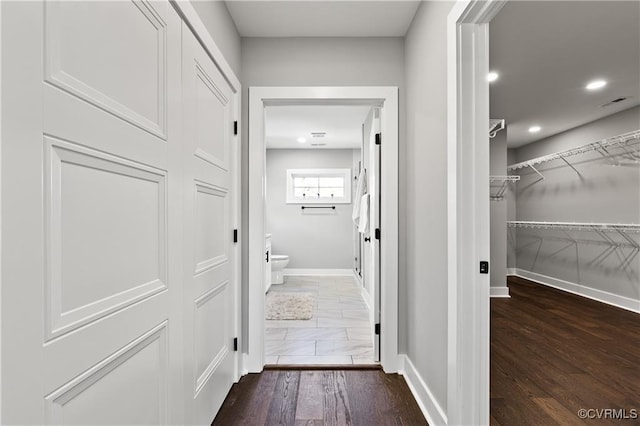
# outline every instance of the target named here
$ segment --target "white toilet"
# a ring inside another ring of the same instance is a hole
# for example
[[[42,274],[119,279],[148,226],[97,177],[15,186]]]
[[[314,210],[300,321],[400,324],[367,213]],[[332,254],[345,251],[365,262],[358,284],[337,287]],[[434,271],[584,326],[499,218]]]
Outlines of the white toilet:
[[[283,275],[283,270],[289,262],[289,255],[271,255],[271,284],[283,284],[284,280]]]

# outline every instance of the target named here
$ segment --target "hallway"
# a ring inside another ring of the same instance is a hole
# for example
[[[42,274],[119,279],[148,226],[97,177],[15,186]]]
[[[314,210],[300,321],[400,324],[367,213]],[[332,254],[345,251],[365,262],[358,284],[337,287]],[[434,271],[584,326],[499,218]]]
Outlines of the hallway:
[[[212,425],[249,425],[253,426],[266,425],[354,425],[360,426],[385,425],[423,425],[427,424],[404,379],[397,374],[386,374],[376,368],[371,370],[266,370],[260,374],[250,374],[243,377],[232,388]]]

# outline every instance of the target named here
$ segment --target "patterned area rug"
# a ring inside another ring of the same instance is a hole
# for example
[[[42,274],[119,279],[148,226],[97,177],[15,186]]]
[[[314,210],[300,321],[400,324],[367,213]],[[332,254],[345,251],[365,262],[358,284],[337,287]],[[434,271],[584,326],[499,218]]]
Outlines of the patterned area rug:
[[[272,291],[266,294],[266,305],[265,307],[267,320],[307,320],[312,318],[313,307],[314,301],[314,297],[312,293],[295,292],[274,292]]]

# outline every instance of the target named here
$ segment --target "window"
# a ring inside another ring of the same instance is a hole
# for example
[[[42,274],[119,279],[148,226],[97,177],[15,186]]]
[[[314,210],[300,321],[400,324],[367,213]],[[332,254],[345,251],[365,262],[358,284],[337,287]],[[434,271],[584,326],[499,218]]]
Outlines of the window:
[[[286,202],[290,204],[317,203],[347,204],[351,202],[351,169],[287,169],[287,195]]]

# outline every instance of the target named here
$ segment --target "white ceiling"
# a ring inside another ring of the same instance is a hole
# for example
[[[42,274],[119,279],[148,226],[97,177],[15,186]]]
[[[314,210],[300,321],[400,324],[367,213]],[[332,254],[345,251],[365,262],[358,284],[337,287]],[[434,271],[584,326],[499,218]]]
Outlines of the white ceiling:
[[[237,30],[242,37],[344,37],[405,36],[420,2],[416,1],[353,1],[349,0],[327,1],[308,0],[264,1],[227,0],[226,5],[236,25]]]
[[[367,106],[352,106],[306,105],[304,106],[269,106],[265,108],[266,119],[265,123],[266,145],[268,149],[310,149],[314,148],[333,149],[355,149],[360,148],[362,140],[362,126],[371,107]],[[314,132],[326,132],[325,138],[315,138],[310,134]],[[306,143],[300,143],[296,140],[301,137],[306,139]],[[315,146],[311,144],[326,144],[323,146]]]
[[[640,2],[591,2],[512,1],[507,3],[490,24],[490,68],[499,72],[500,78],[490,86],[491,102],[491,118],[506,118],[508,147],[517,147],[572,128],[640,104]],[[583,87],[594,78],[604,78],[609,84],[602,90],[590,92]],[[602,105],[623,96],[630,97],[625,101],[604,107]],[[528,127],[538,124],[543,129],[537,134],[528,133]]]

